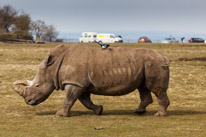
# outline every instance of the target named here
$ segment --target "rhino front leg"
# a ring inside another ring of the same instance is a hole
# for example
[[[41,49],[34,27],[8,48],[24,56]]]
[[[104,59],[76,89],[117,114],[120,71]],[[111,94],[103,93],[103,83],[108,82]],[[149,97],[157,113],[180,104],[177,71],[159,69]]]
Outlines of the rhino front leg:
[[[142,114],[140,113],[145,113],[146,111],[146,107],[153,102],[153,101],[150,90],[144,87],[142,87],[138,89],[140,94],[140,97],[141,101],[138,107],[134,112],[137,113]]]
[[[72,107],[75,102],[79,97],[81,94],[83,90],[82,88],[77,86],[71,85],[66,85],[65,87],[66,93],[66,97],[63,108],[55,113],[57,114],[55,115],[60,116],[68,117],[70,116],[69,113]]]
[[[86,93],[82,94],[79,98],[80,102],[87,108],[94,111],[97,115],[101,115],[103,111],[103,106],[101,105],[94,105],[92,101],[91,100],[90,95],[92,94],[89,93]]]

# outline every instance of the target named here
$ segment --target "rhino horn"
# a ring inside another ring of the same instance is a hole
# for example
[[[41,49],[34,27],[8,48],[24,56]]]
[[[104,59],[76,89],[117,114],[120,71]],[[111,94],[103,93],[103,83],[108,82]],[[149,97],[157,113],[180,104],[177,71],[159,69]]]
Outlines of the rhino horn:
[[[15,90],[20,96],[25,97],[26,96],[25,87],[24,87],[19,86],[15,88]]]
[[[26,80],[18,80],[13,83],[15,85],[19,85],[28,86],[32,85],[32,81]]]

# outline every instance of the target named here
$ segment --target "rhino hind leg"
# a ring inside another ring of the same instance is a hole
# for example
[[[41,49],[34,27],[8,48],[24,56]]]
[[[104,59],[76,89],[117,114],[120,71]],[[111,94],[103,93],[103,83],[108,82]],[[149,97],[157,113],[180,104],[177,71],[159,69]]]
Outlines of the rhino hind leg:
[[[152,91],[155,95],[157,98],[159,106],[159,110],[158,111],[155,115],[156,116],[166,116],[167,115],[166,110],[170,103],[169,99],[167,95],[166,91],[163,90],[159,88],[153,90]]]
[[[153,101],[150,90],[144,87],[142,87],[138,89],[140,94],[140,97],[141,101],[138,107],[134,112],[140,114],[147,112],[146,111],[146,107],[153,102]]]
[[[86,93],[82,94],[79,98],[80,102],[88,109],[93,110],[97,115],[101,115],[103,111],[103,106],[101,105],[96,105],[92,103],[94,102],[92,102],[90,97],[90,93]]]

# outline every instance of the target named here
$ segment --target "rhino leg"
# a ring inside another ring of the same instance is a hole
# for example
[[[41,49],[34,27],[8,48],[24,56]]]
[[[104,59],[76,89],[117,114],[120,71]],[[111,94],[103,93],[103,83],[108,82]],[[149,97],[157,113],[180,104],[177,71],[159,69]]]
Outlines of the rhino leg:
[[[140,113],[145,113],[146,111],[146,107],[153,102],[153,101],[150,90],[144,87],[142,87],[138,89],[140,94],[140,97],[141,101],[138,107],[134,112],[137,113],[142,114]]]
[[[79,98],[80,102],[88,109],[93,110],[97,115],[101,115],[103,111],[103,106],[101,105],[96,105],[92,103],[94,102],[92,102],[90,97],[90,93],[84,93],[86,94],[82,94]]]
[[[159,106],[159,110],[158,111],[155,115],[156,116],[166,116],[167,115],[166,110],[170,103],[169,99],[166,92],[158,88],[154,90],[151,91],[155,94],[155,95],[157,98]]]
[[[60,116],[69,117],[70,115],[69,113],[72,107],[75,102],[79,97],[83,91],[84,90],[80,87],[72,85],[66,85],[65,87],[66,93],[66,97],[63,108],[55,113],[57,114],[55,115]]]

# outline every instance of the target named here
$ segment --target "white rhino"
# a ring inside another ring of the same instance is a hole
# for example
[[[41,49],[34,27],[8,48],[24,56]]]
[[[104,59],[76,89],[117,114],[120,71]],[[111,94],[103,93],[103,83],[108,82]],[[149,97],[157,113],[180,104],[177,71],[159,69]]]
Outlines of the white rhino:
[[[146,107],[153,102],[151,92],[156,95],[159,105],[159,111],[154,115],[161,116],[166,115],[166,110],[169,104],[169,100],[166,92],[168,87],[169,79],[169,60],[165,57],[150,49],[130,48],[119,47],[103,50],[100,48],[92,47],[81,44],[75,44],[73,45],[60,45],[53,49],[44,59],[41,63],[33,81],[25,80],[19,80],[13,83],[16,85],[25,85],[23,86],[16,86],[15,91],[24,98],[27,104],[32,105],[36,105],[46,100],[53,91],[61,89],[66,91],[66,97],[63,108],[55,114],[59,116],[68,116],[71,108],[77,99],[87,108],[92,110],[98,115],[102,114],[103,109],[103,105],[94,105],[89,96],[92,94],[110,96],[118,96],[127,94],[137,89],[139,90],[141,102],[135,112],[138,113],[142,113],[146,112]]]

